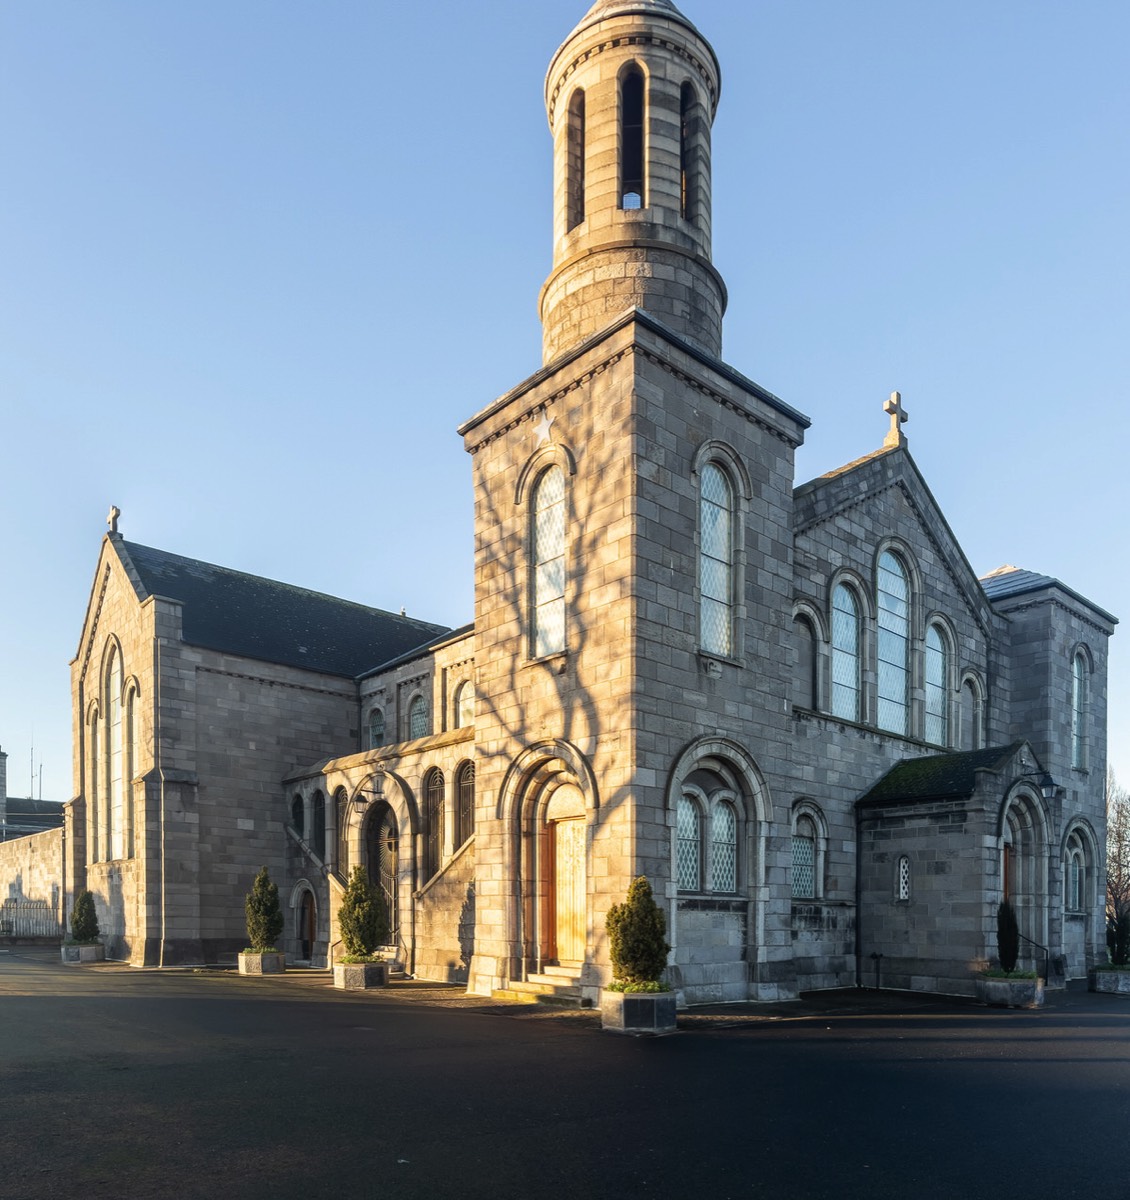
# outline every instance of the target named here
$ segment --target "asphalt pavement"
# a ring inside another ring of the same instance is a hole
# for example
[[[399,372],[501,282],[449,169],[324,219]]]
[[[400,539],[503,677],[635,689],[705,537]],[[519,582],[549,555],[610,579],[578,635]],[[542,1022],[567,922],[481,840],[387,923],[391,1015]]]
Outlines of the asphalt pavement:
[[[661,1039],[603,1034],[594,1012],[563,1012],[466,997],[457,989],[410,982],[370,993],[337,993],[323,971],[254,980],[219,971],[140,971],[121,966],[65,967],[49,949],[16,947],[0,955],[0,1198],[22,1200],[44,1197],[521,1197],[748,1197],[784,1200],[887,1198],[1130,1196],[1130,997],[1058,991],[1040,1011],[988,1010],[960,1000],[868,991],[818,993],[790,1003],[694,1009],[680,1016],[680,1033]]]

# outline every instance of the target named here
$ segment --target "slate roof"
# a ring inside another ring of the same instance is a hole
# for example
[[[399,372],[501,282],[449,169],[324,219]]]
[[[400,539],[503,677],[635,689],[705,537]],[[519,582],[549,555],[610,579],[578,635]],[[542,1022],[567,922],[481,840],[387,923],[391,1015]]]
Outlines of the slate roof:
[[[1056,578],[1006,564],[980,579],[981,585],[990,601],[1005,599],[1054,587],[1060,590],[1114,625],[1118,625],[1118,619]]]
[[[251,658],[351,678],[436,638],[447,631],[446,627],[403,616],[123,540],[117,542],[138,575],[145,593],[182,602],[183,638],[187,644]]]
[[[5,835],[8,840],[60,827],[64,824],[64,808],[61,803],[30,798],[7,796],[6,801]]]
[[[880,802],[915,801],[972,795],[975,786],[977,770],[995,769],[1016,755],[1023,743],[1019,741],[1011,745],[904,760],[893,767],[856,803],[861,804]]]

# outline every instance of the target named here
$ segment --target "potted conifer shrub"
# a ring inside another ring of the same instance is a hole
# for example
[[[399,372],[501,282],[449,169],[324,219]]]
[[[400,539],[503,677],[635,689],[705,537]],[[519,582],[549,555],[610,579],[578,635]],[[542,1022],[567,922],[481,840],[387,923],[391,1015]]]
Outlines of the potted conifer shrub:
[[[376,950],[388,938],[388,925],[383,900],[371,882],[364,867],[358,865],[354,867],[338,911],[338,922],[346,954],[334,964],[334,987],[346,989],[364,989],[386,985],[388,981],[388,965]]]
[[[1094,968],[1089,974],[1089,990],[1099,992],[1130,993],[1130,912],[1120,914],[1113,923],[1112,936],[1108,938],[1110,957],[1110,963]]]
[[[612,906],[606,919],[614,981],[601,993],[602,1028],[618,1032],[658,1034],[675,1032],[676,1027],[676,996],[660,978],[664,971],[670,946],[665,940],[666,922],[663,912],[655,901],[646,875],[633,880],[624,903]]]
[[[1017,971],[1020,937],[1016,913],[1011,903],[1006,900],[999,905],[997,915],[997,932],[998,966],[986,968],[977,979],[977,998],[981,1003],[998,1007],[1036,1007],[1044,1004],[1044,982],[1035,972]]]
[[[280,908],[277,885],[270,880],[268,870],[264,865],[256,875],[251,891],[247,894],[245,903],[246,923],[249,945],[238,957],[239,974],[256,975],[280,973],[285,972],[285,954],[279,951],[275,944],[284,927],[284,919]]]
[[[105,961],[105,949],[100,940],[100,929],[92,893],[85,889],[76,896],[71,916],[71,937],[62,944],[62,962],[70,964]]]

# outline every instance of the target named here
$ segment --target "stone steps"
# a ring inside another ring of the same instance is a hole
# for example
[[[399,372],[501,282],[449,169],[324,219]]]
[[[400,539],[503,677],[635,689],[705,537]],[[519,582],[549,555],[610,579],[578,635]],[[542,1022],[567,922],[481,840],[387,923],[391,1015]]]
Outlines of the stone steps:
[[[550,966],[545,968],[542,973],[530,974],[525,981],[512,981],[507,988],[493,990],[492,995],[496,998],[557,1007],[576,1008],[584,1007],[579,978],[570,969]]]

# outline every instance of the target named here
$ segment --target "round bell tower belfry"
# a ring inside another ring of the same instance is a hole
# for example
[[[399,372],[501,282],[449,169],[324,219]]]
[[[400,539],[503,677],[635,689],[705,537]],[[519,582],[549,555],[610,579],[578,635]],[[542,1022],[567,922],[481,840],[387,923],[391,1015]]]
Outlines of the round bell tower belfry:
[[[554,266],[540,294],[540,313],[543,326],[543,361],[548,364],[632,309],[641,309],[713,357],[720,357],[722,318],[726,303],[725,284],[711,262],[711,130],[720,92],[720,70],[712,47],[669,0],[598,0],[555,54],[546,77],[546,106],[554,141]]]

